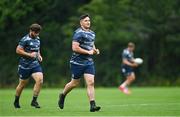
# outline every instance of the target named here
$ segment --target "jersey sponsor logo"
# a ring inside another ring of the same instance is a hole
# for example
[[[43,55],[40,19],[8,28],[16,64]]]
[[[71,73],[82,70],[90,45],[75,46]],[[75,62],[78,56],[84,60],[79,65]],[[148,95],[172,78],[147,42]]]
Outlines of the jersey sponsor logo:
[[[85,37],[87,38],[88,36],[86,33]]]
[[[127,71],[123,68],[122,67],[122,72],[125,73]]]
[[[33,44],[31,41],[30,43],[31,47]]]
[[[37,48],[31,48],[31,51],[38,51],[39,50],[38,46]]]

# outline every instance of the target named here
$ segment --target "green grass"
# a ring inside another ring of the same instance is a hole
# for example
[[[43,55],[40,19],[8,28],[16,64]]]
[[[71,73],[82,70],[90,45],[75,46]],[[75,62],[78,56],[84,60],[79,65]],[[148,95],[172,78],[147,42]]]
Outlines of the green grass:
[[[22,94],[20,102],[21,106],[21,109],[14,109],[13,104],[15,89],[0,89],[0,116],[57,116],[180,116],[180,88],[175,87],[171,88],[144,88],[140,87],[138,88],[132,88],[132,95],[128,96],[123,94],[116,88],[96,88],[96,95],[97,105],[101,105],[102,109],[100,112],[90,113],[89,110],[89,104],[88,99],[86,93],[86,89],[75,89],[67,96],[64,110],[60,110],[57,105],[58,93],[61,91],[57,89],[42,89],[41,95],[40,95],[38,100],[42,107],[41,109],[36,109],[31,107],[30,104],[32,96],[32,89],[25,89]]]

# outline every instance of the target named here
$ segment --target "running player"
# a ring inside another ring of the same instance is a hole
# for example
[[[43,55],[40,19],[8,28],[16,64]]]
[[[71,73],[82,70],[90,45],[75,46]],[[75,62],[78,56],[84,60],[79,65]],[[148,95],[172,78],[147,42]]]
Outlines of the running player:
[[[127,48],[123,50],[122,57],[122,62],[121,71],[124,77],[126,77],[126,79],[119,87],[120,91],[121,91],[126,94],[130,94],[131,93],[128,88],[128,87],[135,79],[135,74],[133,69],[139,65],[133,62],[134,57],[133,56],[133,52],[135,48],[135,44],[131,42],[130,43],[129,41],[128,46]]]
[[[16,91],[14,103],[14,107],[16,108],[20,108],[19,99],[24,88],[28,82],[30,75],[35,81],[35,83],[33,91],[33,98],[31,103],[31,107],[32,106],[36,108],[40,108],[39,104],[38,104],[37,100],[43,81],[43,76],[42,69],[39,62],[42,62],[42,58],[40,52],[40,38],[38,37],[41,30],[41,26],[38,24],[32,24],[30,27],[30,29],[29,34],[28,34],[21,39],[16,49],[16,52],[19,56],[20,54],[20,59],[18,67],[19,81],[19,83],[17,87],[16,86]]]
[[[96,106],[95,100],[94,83],[94,78],[95,72],[94,63],[92,57],[92,55],[97,54],[99,54],[99,50],[95,48],[94,42],[95,40],[95,34],[94,32],[90,30],[90,16],[87,14],[85,14],[80,17],[80,25],[81,27],[76,30],[73,36],[72,47],[73,52],[72,55],[70,62],[72,77],[71,81],[65,85],[63,92],[59,94],[59,99],[58,104],[61,110],[62,109],[64,108],[64,104],[65,98],[70,91],[74,88],[78,86],[81,77],[82,77],[83,75],[87,85],[87,92],[90,103],[90,112],[93,112],[101,110],[99,106]]]

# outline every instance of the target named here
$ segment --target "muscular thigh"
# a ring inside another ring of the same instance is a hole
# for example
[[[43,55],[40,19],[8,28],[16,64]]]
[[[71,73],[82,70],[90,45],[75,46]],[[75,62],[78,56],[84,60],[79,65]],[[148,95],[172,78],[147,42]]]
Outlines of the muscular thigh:
[[[19,84],[20,86],[24,86],[28,83],[29,79],[19,79]]]
[[[86,74],[88,73],[84,74],[84,78],[86,82],[86,84],[90,84],[94,83],[94,75],[92,74]]]
[[[36,72],[32,74],[33,79],[36,81],[40,81],[42,84],[43,80],[43,73],[41,72]]]
[[[132,72],[125,78],[130,79],[135,79],[135,74],[136,73]]]
[[[35,81],[39,81],[39,79],[42,83],[43,81],[43,75],[41,66],[40,65],[32,69],[32,76]]]

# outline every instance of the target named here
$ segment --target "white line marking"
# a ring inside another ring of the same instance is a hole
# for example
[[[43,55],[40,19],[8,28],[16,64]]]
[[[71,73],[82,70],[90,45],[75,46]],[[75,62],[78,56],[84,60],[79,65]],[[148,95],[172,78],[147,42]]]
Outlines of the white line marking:
[[[160,103],[162,104],[157,103],[153,103],[149,104],[147,103],[144,103],[140,104],[124,104],[112,105],[108,105],[108,107],[112,107],[116,106],[120,107],[119,106],[123,107],[128,106],[156,106],[169,105],[173,105],[174,106],[175,105],[180,106],[180,103]]]

